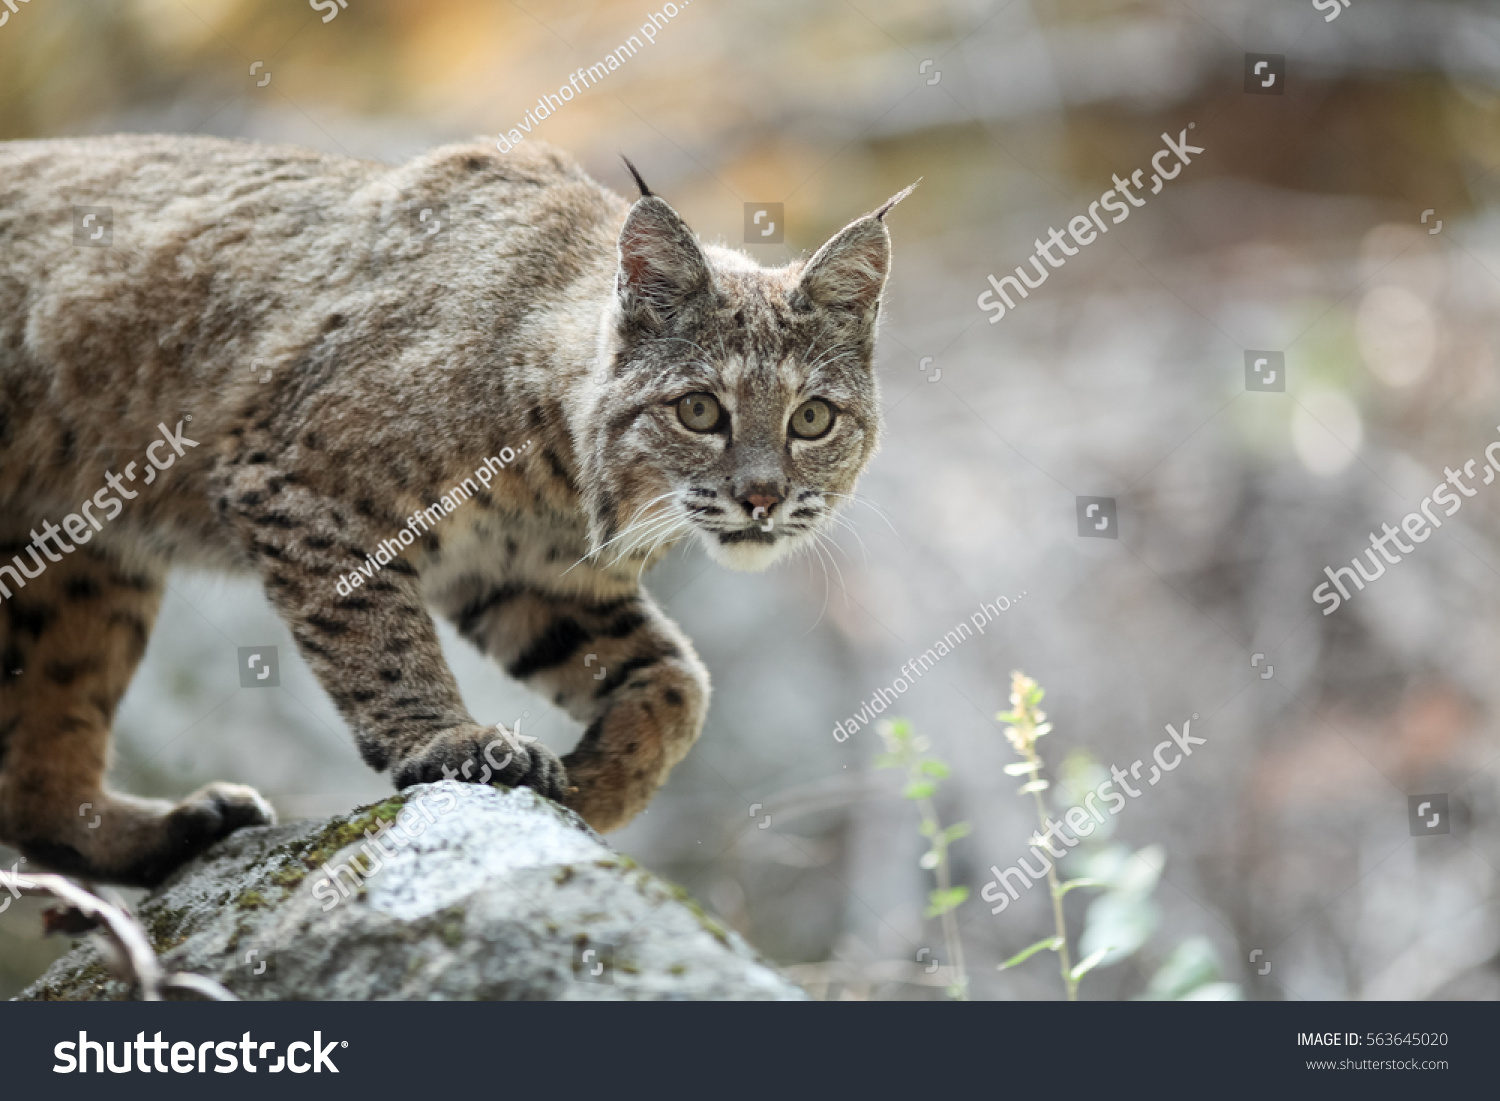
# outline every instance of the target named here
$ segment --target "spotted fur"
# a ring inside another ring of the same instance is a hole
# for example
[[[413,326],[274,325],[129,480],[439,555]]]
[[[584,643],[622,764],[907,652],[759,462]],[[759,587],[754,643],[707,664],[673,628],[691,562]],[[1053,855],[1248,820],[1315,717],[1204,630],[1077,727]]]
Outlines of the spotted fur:
[[[8,144],[0,165],[0,832],[37,862],[79,874],[148,885],[231,829],[272,817],[253,790],[216,784],[173,806],[103,790],[110,719],[145,648],[168,567],[189,562],[254,573],[352,730],[364,759],[402,786],[438,779],[480,759],[497,732],[470,717],[443,658],[429,609],[434,607],[501,666],[586,725],[583,741],[564,761],[537,743],[516,750],[499,778],[565,801],[602,831],[621,826],[642,808],[698,736],[709,700],[709,679],[691,644],[639,586],[645,569],[678,540],[695,536],[721,564],[757,570],[813,539],[869,461],[880,436],[872,344],[890,255],[883,208],[849,225],[808,261],[768,271],[734,250],[701,245],[669,205],[646,189],[630,204],[539,143],[502,157],[485,145],[451,145],[396,167],[283,148],[199,138],[118,137]],[[33,578],[5,571],[16,554],[30,567],[34,532],[57,523],[143,454],[165,425],[196,442],[78,546]],[[519,456],[358,587],[339,584],[408,521],[507,447]],[[75,242],[73,206],[112,207],[112,240],[106,248]],[[691,430],[678,410],[687,394],[711,394],[721,414],[718,431]],[[832,427],[816,440],[794,434],[789,422],[811,398],[828,404]]]

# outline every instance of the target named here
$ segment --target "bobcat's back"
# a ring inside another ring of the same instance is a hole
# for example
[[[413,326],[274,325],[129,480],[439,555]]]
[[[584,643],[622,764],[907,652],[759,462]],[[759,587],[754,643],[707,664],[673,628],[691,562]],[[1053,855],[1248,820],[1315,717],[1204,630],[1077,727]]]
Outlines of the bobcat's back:
[[[578,312],[578,324],[593,324],[608,286],[613,240],[626,206],[559,155],[543,147],[502,158],[483,145],[449,146],[399,166],[217,139],[121,136],[9,144],[0,160],[0,502],[24,501],[37,511],[67,512],[168,427],[181,421],[200,446],[184,454],[159,490],[134,503],[122,522],[177,553],[216,539],[203,476],[249,411],[289,439],[337,406],[342,465],[357,467],[376,455],[387,461],[393,438],[425,440],[412,460],[427,469],[456,469],[540,429],[534,409],[564,436],[559,394],[567,391],[569,365],[550,356],[542,314]]]

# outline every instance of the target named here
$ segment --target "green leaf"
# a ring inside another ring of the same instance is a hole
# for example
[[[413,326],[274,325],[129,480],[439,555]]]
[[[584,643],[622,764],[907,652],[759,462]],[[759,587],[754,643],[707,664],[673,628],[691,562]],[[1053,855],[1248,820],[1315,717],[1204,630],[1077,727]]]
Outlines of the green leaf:
[[[1107,882],[1101,879],[1077,878],[1060,884],[1056,894],[1060,897],[1075,888],[1085,887],[1106,886]]]
[[[1038,952],[1045,949],[1056,950],[1061,944],[1061,939],[1055,936],[1049,936],[1029,946],[998,966],[997,970],[1005,970],[1021,964]]]
[[[1166,857],[1163,846],[1152,844],[1138,850],[1124,863],[1113,887],[1119,892],[1145,898],[1153,892],[1163,871]]]
[[[1184,940],[1171,954],[1151,979],[1142,995],[1142,1000],[1179,1000],[1187,998],[1193,991],[1218,981],[1221,976],[1220,964],[1212,944],[1206,937],[1196,936]]]
[[[929,798],[936,792],[936,784],[929,780],[912,780],[903,791],[903,797],[912,800],[917,800]]]
[[[941,761],[934,759],[929,759],[920,762],[918,768],[921,773],[939,780],[947,778],[950,774],[950,768]]]
[[[1004,771],[1007,775],[1014,776],[1023,775],[1038,770],[1041,766],[1041,760],[1035,761],[1027,761],[1017,762],[1004,766]]]
[[[1071,979],[1076,982],[1097,966],[1111,951],[1108,946],[1097,950],[1074,966],[1070,972]]]
[[[948,827],[943,833],[943,838],[945,842],[950,843],[967,836],[972,832],[972,828],[969,823],[961,822]]]
[[[1092,852],[1079,852],[1076,856],[1080,873],[1085,876],[1100,879],[1112,884],[1118,879],[1122,870],[1133,854],[1128,847],[1117,843],[1113,843]]]
[[[1100,949],[1108,950],[1107,963],[1111,965],[1129,956],[1142,946],[1158,926],[1160,919],[1159,908],[1148,898],[1144,899],[1111,890],[1101,894],[1089,904],[1084,932],[1079,939],[1080,955],[1088,955]]]
[[[1035,779],[1022,786],[1018,789],[1018,793],[1023,795],[1028,793],[1047,790],[1051,786],[1049,781],[1045,779]]]
[[[969,898],[969,889],[965,886],[951,887],[945,891],[939,890],[932,891],[929,896],[929,903],[924,915],[929,918],[936,917],[955,909]]]
[[[1021,721],[1016,712],[1010,711],[996,713],[996,720],[1006,724],[1013,725]]]

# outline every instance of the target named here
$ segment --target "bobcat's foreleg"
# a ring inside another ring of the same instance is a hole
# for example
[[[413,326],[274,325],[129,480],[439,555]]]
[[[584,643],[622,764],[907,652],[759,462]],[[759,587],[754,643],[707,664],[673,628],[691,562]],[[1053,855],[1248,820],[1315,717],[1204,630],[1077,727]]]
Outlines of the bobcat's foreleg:
[[[643,592],[608,601],[562,596],[533,585],[471,580],[444,597],[443,605],[458,630],[501,664],[509,674],[541,692],[587,726],[581,742],[564,760],[572,786],[564,801],[601,832],[622,827],[642,810],[699,736],[709,700],[709,676],[686,637]]]

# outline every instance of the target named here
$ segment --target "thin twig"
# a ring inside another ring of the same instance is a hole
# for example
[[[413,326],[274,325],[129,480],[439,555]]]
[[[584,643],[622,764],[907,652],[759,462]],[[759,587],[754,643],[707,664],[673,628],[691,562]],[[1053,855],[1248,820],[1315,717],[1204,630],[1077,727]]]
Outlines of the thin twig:
[[[164,992],[194,993],[208,1000],[234,1001],[239,999],[217,981],[191,973],[167,973],[162,969],[145,931],[136,919],[124,908],[113,904],[59,875],[47,874],[30,875],[0,874],[0,884],[16,896],[50,897],[60,901],[87,920],[97,923],[100,931],[114,949],[112,962],[121,976],[139,989],[143,1001],[160,1001]]]

